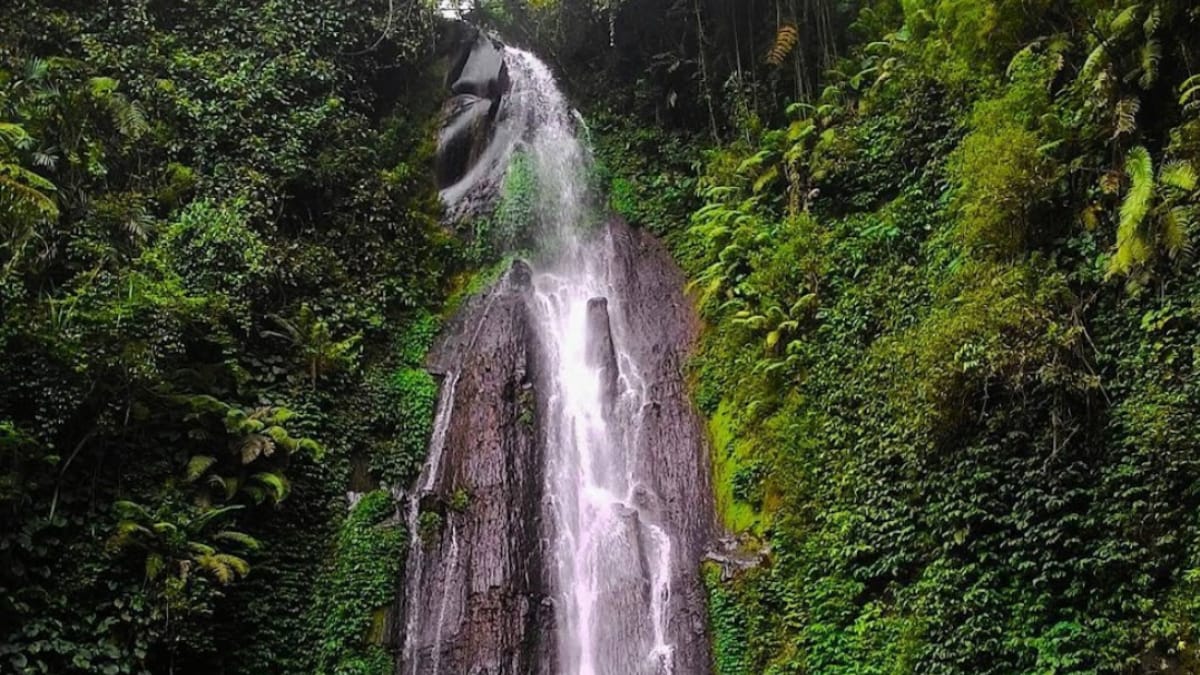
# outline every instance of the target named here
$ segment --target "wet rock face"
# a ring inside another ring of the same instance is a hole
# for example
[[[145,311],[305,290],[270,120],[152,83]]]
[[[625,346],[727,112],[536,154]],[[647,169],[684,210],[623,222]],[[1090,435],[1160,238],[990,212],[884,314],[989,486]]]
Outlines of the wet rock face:
[[[683,365],[699,333],[699,321],[684,294],[685,278],[662,243],[648,233],[614,221],[608,231],[613,252],[613,279],[622,298],[620,315],[611,318],[622,323],[626,332],[639,337],[631,344],[649,387],[649,402],[643,411],[634,473],[650,484],[636,492],[640,507],[656,514],[668,524],[681,550],[674,556],[668,630],[674,646],[675,674],[694,675],[711,672],[711,660],[707,634],[707,604],[699,573],[700,563],[715,535],[716,525],[712,495],[707,436],[686,388]]]
[[[447,86],[451,95],[443,107],[443,122],[440,134],[436,169],[439,187],[446,188],[462,180],[470,171],[491,142],[493,125],[503,97],[508,93],[510,83],[502,45],[476,29],[463,26],[457,47],[458,53],[448,76]]]
[[[421,547],[423,578],[406,601],[417,616],[409,650],[400,650],[399,675],[470,673],[482,675],[550,675],[557,672],[553,528],[546,495],[546,457],[543,411],[549,410],[550,373],[534,325],[529,267],[519,261],[491,291],[470,301],[452,320],[430,356],[429,368],[448,377],[458,373],[441,470],[431,494],[419,495],[424,511],[439,511],[444,523]],[[676,675],[698,675],[710,672],[710,654],[706,634],[706,604],[698,567],[715,534],[706,439],[684,385],[682,364],[697,334],[698,323],[682,292],[684,279],[663,246],[651,236],[617,222],[607,232],[613,252],[613,274],[621,301],[612,305],[599,297],[588,305],[589,357],[612,371],[615,391],[618,366],[613,339],[614,324],[638,336],[636,357],[652,393],[641,417],[636,472],[644,483],[635,490],[635,508],[628,511],[615,538],[642,541],[617,568],[603,602],[635,612],[649,592],[646,552],[653,549],[637,513],[639,509],[668,526],[680,550],[674,555],[668,625]],[[613,654],[601,672],[623,675],[642,671],[643,654]],[[600,626],[601,638],[648,639],[647,635],[606,635],[614,626]],[[404,645],[404,625],[397,625],[394,645]],[[465,505],[449,506],[462,492],[470,496]]]
[[[496,675],[539,673],[552,662],[547,638],[553,635],[551,609],[543,575],[542,520],[539,516],[543,494],[541,449],[535,441],[529,390],[536,375],[536,340],[531,339],[522,266],[517,267],[492,291],[469,304],[439,341],[430,360],[431,369],[457,374],[450,424],[446,433],[443,460],[431,494],[412,496],[422,502],[422,512],[440,513],[441,522],[437,529],[413,534],[424,538],[417,563],[423,571],[421,582],[409,590],[401,616],[415,610],[411,633],[405,636],[406,622],[396,622],[395,646],[402,646],[397,672],[406,675],[464,673]]]
[[[589,365],[599,368],[606,416],[614,403],[618,389],[619,368],[611,330],[607,298],[594,298],[588,301],[587,312],[587,357]]]

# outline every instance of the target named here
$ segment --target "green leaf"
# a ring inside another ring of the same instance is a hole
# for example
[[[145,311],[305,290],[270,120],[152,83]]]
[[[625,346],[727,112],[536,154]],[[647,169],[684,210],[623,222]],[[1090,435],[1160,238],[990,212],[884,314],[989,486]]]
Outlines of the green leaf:
[[[191,458],[188,463],[185,473],[185,481],[189,483],[194,482],[204,475],[217,461],[215,457],[204,455],[198,455]]]
[[[270,472],[261,472],[253,475],[251,479],[266,487],[270,492],[274,502],[282,502],[290,493],[290,483],[282,476],[276,473]]]

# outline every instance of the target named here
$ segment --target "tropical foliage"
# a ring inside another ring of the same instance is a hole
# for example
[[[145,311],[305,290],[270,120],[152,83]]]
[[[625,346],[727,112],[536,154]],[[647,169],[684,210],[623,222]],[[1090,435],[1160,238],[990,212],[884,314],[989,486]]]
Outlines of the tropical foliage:
[[[345,493],[407,483],[420,463],[432,413],[432,380],[419,369],[450,277],[465,260],[465,250],[441,231],[431,163],[433,117],[442,96],[432,70],[435,14],[427,5],[379,0],[152,3],[16,0],[0,13],[0,362],[0,672],[26,673],[351,672],[341,665],[379,647],[380,636],[362,631],[398,584],[397,562],[377,574],[369,596],[356,583],[361,536],[394,509],[390,499],[365,498],[350,512]],[[368,550],[395,552],[405,535],[390,529]],[[388,672],[390,663],[369,660],[353,672]],[[330,611],[317,616],[294,610],[319,602]],[[318,599],[317,580],[336,592]],[[296,650],[297,642],[328,647]]]

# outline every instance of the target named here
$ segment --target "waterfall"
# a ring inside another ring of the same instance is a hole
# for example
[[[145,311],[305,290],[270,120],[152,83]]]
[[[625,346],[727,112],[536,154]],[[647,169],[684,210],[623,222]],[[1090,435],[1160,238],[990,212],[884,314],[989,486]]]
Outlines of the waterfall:
[[[671,540],[651,505],[659,500],[639,477],[634,454],[641,410],[648,404],[636,357],[626,346],[634,338],[620,323],[622,297],[611,280],[612,242],[586,230],[585,216],[593,210],[587,189],[587,154],[575,134],[575,120],[546,65],[528,52],[510,49],[516,94],[534,99],[526,103],[536,116],[536,129],[527,141],[538,188],[538,218],[553,246],[549,259],[534,266],[533,284],[538,332],[550,373],[549,410],[543,432],[547,452],[546,491],[554,532],[552,561],[555,571],[560,673],[567,675],[673,673],[663,608],[670,593]]]
[[[405,675],[470,672],[581,675],[695,675],[709,670],[698,575],[699,555],[711,530],[707,466],[699,423],[688,405],[678,362],[691,322],[680,290],[681,279],[657,268],[674,269],[660,247],[607,218],[589,190],[590,154],[579,137],[580,119],[567,103],[548,67],[529,52],[505,47],[504,60],[510,87],[495,116],[490,142],[458,182],[442,190],[451,214],[462,214],[481,192],[494,191],[515,151],[527,155],[536,185],[534,215],[538,247],[528,268],[520,266],[471,312],[476,328],[461,327],[454,350],[458,362],[443,388],[429,461],[411,505],[408,525],[415,531],[422,494],[444,490],[474,470],[490,484],[477,511],[489,515],[453,514],[435,543],[414,538],[408,561],[401,672]],[[484,387],[506,392],[533,390],[537,416],[528,432],[512,422],[514,403],[482,397]],[[501,426],[494,444],[487,433],[483,451],[445,447],[459,417],[465,425]],[[493,327],[507,320],[523,338],[491,332],[480,341],[481,326]],[[527,484],[518,473],[496,474],[497,470],[516,472],[513,462],[535,469],[537,484]],[[536,512],[512,508],[513,501],[529,506],[536,496]],[[501,356],[509,362],[503,375],[496,366]],[[496,537],[499,526],[513,533]]]

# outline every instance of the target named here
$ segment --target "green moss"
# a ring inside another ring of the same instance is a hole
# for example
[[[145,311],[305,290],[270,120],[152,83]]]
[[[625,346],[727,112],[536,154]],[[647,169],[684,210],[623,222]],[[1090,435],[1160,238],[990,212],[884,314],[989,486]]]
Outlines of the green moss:
[[[471,498],[470,492],[465,488],[460,487],[454,490],[447,502],[447,507],[451,510],[460,513],[464,511],[470,506]]]
[[[418,518],[418,532],[423,542],[430,543],[439,536],[444,525],[444,518],[442,514],[436,511],[430,510],[421,512]]]
[[[515,261],[522,257],[521,252],[512,252],[501,259],[478,269],[474,269],[461,274],[452,281],[450,293],[441,313],[442,318],[448,318],[460,309],[462,305],[468,298],[481,294],[498,281],[512,266]]]
[[[736,533],[761,531],[765,518],[755,505],[741,499],[735,493],[736,477],[747,469],[755,456],[752,446],[736,434],[731,404],[722,403],[709,423],[713,452],[712,462],[716,504],[720,516],[727,529]]]

